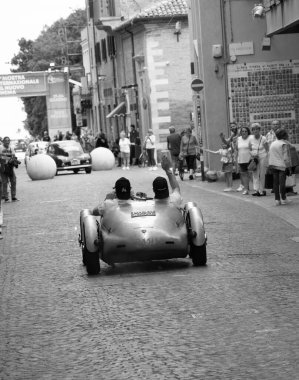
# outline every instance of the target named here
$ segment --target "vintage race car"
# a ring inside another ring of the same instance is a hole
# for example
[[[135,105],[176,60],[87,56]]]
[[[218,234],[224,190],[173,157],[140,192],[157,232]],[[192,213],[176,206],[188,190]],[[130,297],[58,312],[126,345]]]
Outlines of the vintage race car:
[[[100,270],[100,259],[110,265],[118,263],[169,259],[191,257],[194,266],[202,266],[206,264],[207,260],[206,246],[207,240],[202,213],[195,203],[189,202],[181,209],[162,201],[150,199],[140,200],[135,199],[119,204],[106,211],[103,217],[93,216],[91,210],[85,209],[80,212],[80,226],[79,245],[81,246],[83,263],[86,267],[88,274],[98,274]]]

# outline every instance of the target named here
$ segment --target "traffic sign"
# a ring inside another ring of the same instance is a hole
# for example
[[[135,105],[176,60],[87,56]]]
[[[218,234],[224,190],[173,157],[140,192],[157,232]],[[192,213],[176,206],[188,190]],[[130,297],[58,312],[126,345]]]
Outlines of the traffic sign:
[[[197,91],[195,92],[199,92],[203,89],[204,85],[203,87],[203,81],[201,79],[197,78],[192,80],[191,85],[192,90]]]

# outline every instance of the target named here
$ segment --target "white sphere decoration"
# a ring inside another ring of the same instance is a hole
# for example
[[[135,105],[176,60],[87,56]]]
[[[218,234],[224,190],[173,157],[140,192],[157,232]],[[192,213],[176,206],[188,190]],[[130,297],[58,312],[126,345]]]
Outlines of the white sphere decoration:
[[[91,153],[92,163],[92,170],[96,171],[105,170],[111,170],[115,165],[115,158],[113,154],[108,148],[100,147],[99,148],[95,148]]]
[[[57,169],[55,161],[48,155],[44,154],[38,154],[29,158],[27,162],[27,168],[26,166],[28,176],[33,180],[42,180],[51,179],[55,176]]]

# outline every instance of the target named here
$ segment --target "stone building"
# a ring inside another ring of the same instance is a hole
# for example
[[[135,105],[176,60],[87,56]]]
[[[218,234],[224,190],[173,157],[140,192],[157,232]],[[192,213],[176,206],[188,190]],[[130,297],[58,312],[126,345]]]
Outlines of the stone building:
[[[142,139],[148,128],[152,128],[156,137],[159,148],[165,148],[169,125],[173,125],[180,131],[189,126],[193,109],[192,98],[190,64],[190,40],[188,24],[188,10],[186,2],[182,0],[167,0],[159,3],[143,11],[137,13],[127,20],[123,18],[116,3],[112,8],[99,8],[93,7],[93,18],[89,17],[89,23],[91,27],[82,32],[82,46],[86,75],[89,79],[89,89],[94,92],[93,98],[92,121],[95,129],[100,129],[107,133],[111,140],[117,137],[121,129],[128,130],[130,124],[136,125],[139,129]],[[90,1],[87,5],[90,14]],[[94,106],[98,103],[98,109]]]

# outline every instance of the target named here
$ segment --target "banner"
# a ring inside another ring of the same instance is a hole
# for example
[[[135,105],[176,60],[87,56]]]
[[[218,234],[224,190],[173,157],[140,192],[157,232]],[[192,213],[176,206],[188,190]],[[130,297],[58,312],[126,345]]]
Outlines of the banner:
[[[0,75],[0,97],[18,97],[41,96],[45,96],[47,92],[47,85],[46,80],[48,73],[46,72],[33,72],[27,73],[15,73],[4,75]]]

